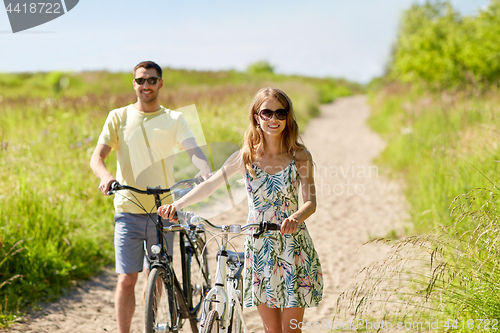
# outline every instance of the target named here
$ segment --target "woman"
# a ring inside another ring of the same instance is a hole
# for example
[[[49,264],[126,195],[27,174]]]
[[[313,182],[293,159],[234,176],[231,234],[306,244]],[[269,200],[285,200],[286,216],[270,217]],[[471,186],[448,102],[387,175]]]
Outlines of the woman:
[[[285,93],[276,88],[263,88],[256,95],[251,105],[249,117],[251,123],[245,134],[244,144],[242,150],[234,154],[216,174],[184,197],[170,205],[161,206],[158,212],[163,218],[173,218],[176,211],[206,198],[224,183],[224,177],[230,177],[237,172],[244,173],[249,205],[248,223],[267,221],[281,223],[280,233],[272,238],[264,237],[257,239],[247,235],[245,241],[244,293],[243,302],[245,307],[256,306],[264,324],[266,333],[293,332],[301,332],[299,325],[303,318],[305,308],[317,306],[322,297],[323,282],[320,263],[304,221],[315,212],[316,204],[312,157],[303,144],[299,142],[298,129],[291,101]],[[298,209],[298,186],[301,185],[304,204]]]

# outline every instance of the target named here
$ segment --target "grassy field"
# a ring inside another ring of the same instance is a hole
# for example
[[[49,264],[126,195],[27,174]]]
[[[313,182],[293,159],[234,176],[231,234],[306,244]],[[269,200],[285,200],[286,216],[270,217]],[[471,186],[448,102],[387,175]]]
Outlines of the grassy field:
[[[405,180],[407,198],[410,204],[410,213],[414,228],[413,233],[425,233],[438,226],[454,224],[454,217],[450,215],[450,204],[454,198],[478,187],[491,187],[498,179],[500,168],[498,161],[499,146],[498,137],[500,108],[498,94],[496,90],[477,97],[464,92],[451,94],[445,92],[421,94],[413,92],[401,86],[388,86],[372,98],[373,112],[369,122],[372,127],[380,133],[389,143],[379,160]],[[464,222],[456,225],[461,230],[466,230],[471,227]]]
[[[0,326],[5,325],[30,308],[36,309],[40,301],[51,301],[68,292],[69,288],[98,273],[102,266],[114,262],[113,241],[112,199],[99,194],[97,190],[98,181],[90,170],[89,161],[108,112],[112,109],[132,103],[136,100],[132,85],[132,73],[87,72],[79,73],[42,73],[0,74],[0,214],[2,221],[0,229]],[[233,71],[207,72],[166,69],[164,73],[164,85],[160,94],[161,104],[172,109],[195,104],[201,119],[207,142],[223,141],[240,144],[247,125],[246,117],[248,106],[257,90],[265,86],[279,87],[289,94],[293,101],[300,126],[304,127],[310,118],[318,114],[320,103],[361,91],[360,86],[340,80],[279,75],[257,69],[247,73]],[[107,161],[108,168],[114,171],[116,162],[113,153]]]
[[[387,259],[366,269],[366,280],[344,293],[359,316],[373,304],[381,309],[381,303],[389,304],[383,319],[413,321],[441,320],[441,327],[435,332],[450,331],[475,332],[492,330],[492,325],[498,326],[500,303],[498,299],[500,258],[499,165],[500,102],[498,87],[500,76],[497,38],[494,33],[500,29],[500,0],[492,0],[489,6],[475,15],[463,17],[446,0],[414,5],[405,12],[397,41],[393,47],[392,58],[387,67],[387,74],[371,83],[372,114],[368,122],[389,144],[378,160],[388,174],[402,182],[408,203],[411,225],[407,231],[408,237],[392,241],[394,251]]]
[[[499,172],[498,158],[500,151],[498,141],[500,108],[498,91],[489,91],[477,96],[464,91],[455,93],[429,91],[425,93],[401,84],[393,84],[384,87],[371,96],[373,111],[368,123],[388,141],[388,145],[377,161],[390,176],[400,180],[404,186],[411,223],[406,236],[392,241],[393,251],[386,259],[365,269],[365,279],[342,295],[362,319],[374,307],[381,311],[386,321],[426,322],[440,320],[440,328],[432,332],[452,331],[471,332],[489,331],[495,321],[500,315],[500,303],[498,299],[500,254]]]

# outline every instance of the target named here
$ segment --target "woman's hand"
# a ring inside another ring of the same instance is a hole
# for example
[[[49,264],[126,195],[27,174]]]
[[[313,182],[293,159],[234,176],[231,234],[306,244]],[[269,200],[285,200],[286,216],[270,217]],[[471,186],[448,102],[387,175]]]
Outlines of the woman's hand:
[[[280,231],[281,235],[294,233],[298,228],[299,224],[299,221],[296,219],[292,217],[288,217],[282,223]]]
[[[158,210],[158,216],[159,214],[162,218],[171,220],[172,221],[177,221],[178,219],[176,214],[177,210],[175,204],[168,204],[166,205],[160,206]]]

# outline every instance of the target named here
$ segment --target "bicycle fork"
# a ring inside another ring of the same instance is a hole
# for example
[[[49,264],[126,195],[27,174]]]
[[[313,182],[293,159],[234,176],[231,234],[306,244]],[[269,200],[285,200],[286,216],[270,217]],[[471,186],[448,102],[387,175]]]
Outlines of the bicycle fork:
[[[210,305],[215,303],[215,308],[219,315],[219,333],[226,333],[229,325],[229,314],[233,313],[233,305],[236,305],[236,310],[242,321],[245,333],[247,330],[246,325],[243,319],[241,306],[237,295],[236,294],[238,291],[236,287],[237,279],[233,276],[228,276],[227,274],[228,260],[227,245],[228,234],[223,234],[222,246],[217,255],[217,263],[215,280],[215,284],[206,295],[203,304],[202,313],[200,323],[200,333],[202,332],[203,327],[207,315],[210,310]]]

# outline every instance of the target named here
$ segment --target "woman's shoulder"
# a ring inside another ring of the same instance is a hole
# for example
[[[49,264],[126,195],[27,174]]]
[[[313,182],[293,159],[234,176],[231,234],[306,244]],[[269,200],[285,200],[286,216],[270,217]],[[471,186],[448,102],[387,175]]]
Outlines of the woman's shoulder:
[[[310,152],[306,149],[299,149],[295,151],[295,161],[298,162],[303,162],[312,161],[312,156]]]

